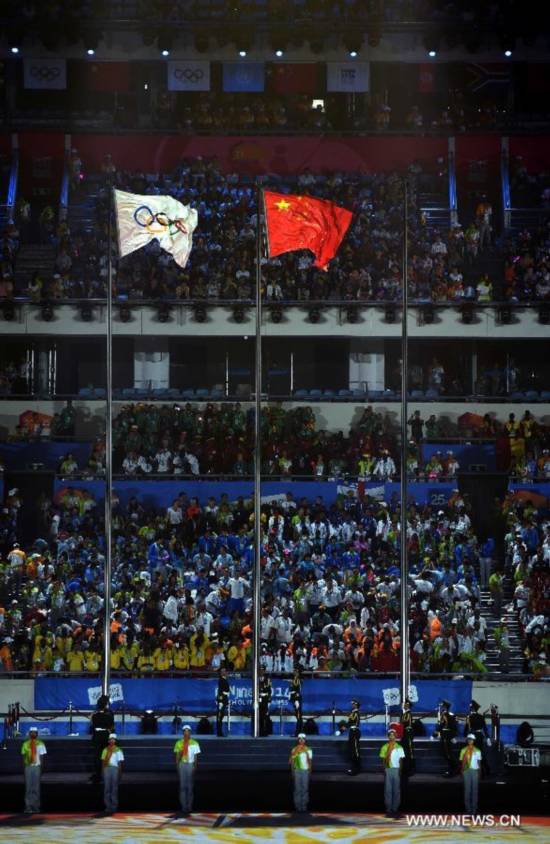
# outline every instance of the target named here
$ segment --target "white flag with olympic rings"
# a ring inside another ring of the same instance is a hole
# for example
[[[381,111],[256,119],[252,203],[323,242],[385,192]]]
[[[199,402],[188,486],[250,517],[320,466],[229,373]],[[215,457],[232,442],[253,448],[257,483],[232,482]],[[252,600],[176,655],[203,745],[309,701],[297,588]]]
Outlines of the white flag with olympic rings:
[[[146,245],[156,238],[164,250],[171,254],[178,265],[185,268],[192,246],[192,236],[198,221],[197,211],[189,206],[184,205],[171,196],[141,195],[114,190],[118,232],[119,254],[123,257]]]

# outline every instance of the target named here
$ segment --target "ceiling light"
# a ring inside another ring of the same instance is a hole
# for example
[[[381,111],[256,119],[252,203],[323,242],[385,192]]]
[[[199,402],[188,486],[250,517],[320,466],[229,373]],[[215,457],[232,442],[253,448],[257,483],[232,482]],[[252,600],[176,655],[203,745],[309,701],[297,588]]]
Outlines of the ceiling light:
[[[436,51],[434,50],[429,50],[428,53],[429,57],[434,58],[436,55]]]
[[[87,49],[87,55],[92,56],[96,55],[95,54],[95,50],[91,48]]]
[[[170,53],[173,47],[174,41],[174,37],[172,32],[168,30],[162,30],[158,33],[157,40],[157,45],[160,52],[163,57],[167,57]]]
[[[14,54],[18,54],[19,52],[19,47],[15,46],[12,46],[11,49],[11,53]]]
[[[356,58],[358,54],[356,50],[350,50],[349,55],[352,58]]]
[[[283,56],[283,52],[281,49],[277,49],[275,52],[275,55],[280,58],[281,57]]]
[[[511,57],[512,55],[512,51],[509,49],[508,49],[504,51],[504,55],[507,57]]]
[[[247,53],[247,51],[243,49],[239,51],[239,56],[243,58],[246,57]]]

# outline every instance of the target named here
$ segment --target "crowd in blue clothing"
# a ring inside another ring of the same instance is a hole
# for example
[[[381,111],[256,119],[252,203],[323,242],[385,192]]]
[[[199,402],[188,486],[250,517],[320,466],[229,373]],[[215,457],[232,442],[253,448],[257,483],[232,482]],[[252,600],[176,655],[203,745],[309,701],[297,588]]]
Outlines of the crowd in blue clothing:
[[[399,505],[397,499],[385,502],[349,493],[328,504],[321,498],[296,500],[290,492],[262,505],[261,661],[269,672],[291,672],[297,664],[307,671],[391,671],[397,667],[400,647],[399,610],[400,546]],[[216,670],[222,663],[242,671],[250,666],[252,606],[253,522],[252,502],[241,498],[231,502],[226,494],[201,502],[181,492],[168,508],[158,511],[133,498],[123,505],[117,501],[113,512],[112,649],[129,654],[122,668],[140,673],[155,670]],[[81,650],[92,667],[101,659],[105,547],[101,512],[92,500],[80,500],[69,492],[60,503],[45,502],[44,538],[25,545],[26,564],[17,572],[8,548],[2,583],[6,609],[2,632],[17,669],[65,671]],[[483,671],[484,633],[479,621],[478,544],[471,526],[467,503],[457,495],[444,508],[417,504],[410,509],[407,536],[410,570],[411,656],[418,671]],[[58,642],[70,642],[71,657],[58,653]]]

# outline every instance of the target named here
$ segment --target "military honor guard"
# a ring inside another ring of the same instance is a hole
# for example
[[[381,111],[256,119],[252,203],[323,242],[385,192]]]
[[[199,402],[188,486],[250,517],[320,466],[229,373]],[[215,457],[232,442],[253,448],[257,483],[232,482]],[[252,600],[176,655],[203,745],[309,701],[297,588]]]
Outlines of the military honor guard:
[[[272,686],[270,678],[262,668],[260,676],[259,691],[259,709],[260,731],[260,736],[264,737],[270,735],[269,711],[269,707],[272,697]]]
[[[441,750],[443,756],[446,762],[447,768],[444,775],[450,777],[454,775],[455,771],[455,762],[452,747],[453,739],[455,739],[457,732],[457,724],[456,717],[451,710],[451,705],[449,701],[443,700],[438,711],[438,723],[435,735],[439,737]]]
[[[466,719],[465,724],[464,735],[473,734],[475,738],[475,746],[481,751],[482,767],[483,773],[488,773],[488,765],[485,752],[485,746],[491,746],[491,740],[487,734],[487,726],[484,715],[479,712],[481,706],[473,699],[470,705],[470,711]]]
[[[216,729],[218,737],[223,737],[223,723],[228,711],[230,688],[225,668],[221,667],[219,671],[217,692],[216,697],[216,703],[217,707],[216,712]]]
[[[348,737],[348,746],[350,761],[350,767],[347,772],[351,777],[356,775],[361,771],[360,742],[361,735],[360,728],[360,711],[359,713],[360,704],[358,700],[353,698],[351,711],[347,721]]]
[[[403,704],[401,718],[401,722],[403,733],[402,741],[405,757],[404,769],[406,774],[410,775],[414,773],[415,769],[414,742],[413,718],[412,713],[412,705],[410,700],[406,698]]]
[[[302,709],[302,689],[300,668],[298,666],[294,668],[294,673],[290,685],[290,700],[295,714],[296,724],[295,735],[297,736],[301,733],[303,728]]]
[[[113,712],[109,709],[109,697],[106,695],[102,695],[97,699],[96,710],[91,717],[91,726],[92,740],[94,751],[94,771],[91,777],[91,781],[95,783],[99,783],[101,779],[102,767],[102,753],[109,741],[109,735],[114,732],[115,728]]]

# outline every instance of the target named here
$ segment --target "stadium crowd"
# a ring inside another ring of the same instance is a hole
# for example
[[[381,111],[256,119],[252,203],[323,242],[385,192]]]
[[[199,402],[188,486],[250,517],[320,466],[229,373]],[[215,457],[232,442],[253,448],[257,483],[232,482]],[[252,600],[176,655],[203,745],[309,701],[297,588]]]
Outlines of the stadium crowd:
[[[111,622],[112,668],[141,675],[153,672],[214,670],[223,663],[238,671],[250,666],[253,535],[253,504],[240,498],[230,502],[226,493],[202,503],[181,492],[167,508],[154,509],[133,498],[123,505],[115,499],[113,514],[113,562]],[[295,663],[311,671],[390,671],[397,668],[399,648],[399,502],[382,502],[350,492],[328,506],[321,498],[296,500],[290,492],[262,505],[262,660],[268,671],[291,671]],[[0,659],[4,670],[75,672],[97,672],[101,663],[104,547],[102,516],[91,495],[68,487],[52,501],[40,500],[44,533],[33,543],[19,543],[18,519],[24,503],[12,489],[0,520],[3,553],[0,569]],[[410,569],[411,654],[415,671],[484,673],[485,626],[479,612],[479,591],[476,572],[478,545],[465,501],[456,493],[444,507],[411,504],[407,534]]]
[[[507,245],[504,275],[504,290],[505,298],[511,302],[520,302],[531,301],[550,302],[550,219],[546,219],[536,228],[523,230]]]
[[[255,277],[256,188],[251,178],[239,173],[223,174],[214,159],[183,160],[171,175],[132,173],[119,169],[109,154],[105,158],[101,175],[82,178],[83,164],[76,149],[71,158],[73,201],[80,202],[89,190],[98,190],[92,228],[71,223],[71,216],[56,223],[54,209],[48,206],[40,211],[40,237],[57,248],[54,271],[50,277],[36,272],[20,290],[16,284],[14,266],[23,218],[7,226],[2,239],[3,264],[0,299],[28,295],[33,302],[105,297],[108,266],[108,185],[141,194],[168,194],[197,208],[199,220],[188,265],[183,270],[155,242],[117,262],[114,245],[115,294],[119,300],[229,301],[253,302]],[[327,176],[307,170],[297,177],[264,177],[271,189],[310,194],[332,200],[354,211],[354,220],[339,252],[326,274],[313,267],[313,256],[305,250],[263,260],[262,282],[264,302],[282,303],[298,301],[391,302],[401,297],[402,178],[397,174],[335,173]],[[481,199],[472,222],[464,228],[458,223],[445,230],[430,224],[416,202],[420,184],[429,184],[433,190],[445,193],[446,170],[442,161],[425,173],[418,162],[409,167],[409,301],[428,304],[550,301],[550,272],[548,257],[548,221],[538,229],[524,231],[504,244],[505,271],[493,277],[478,268],[478,259],[494,242],[491,204]],[[24,199],[18,213],[29,213]]]
[[[548,504],[535,495],[526,494],[521,497],[510,496],[505,502],[503,508],[507,526],[505,541],[505,563],[513,583],[513,607],[516,614],[523,647],[524,672],[544,677],[550,676],[550,519]],[[507,648],[507,626],[500,624],[494,636],[501,647]]]
[[[254,414],[252,409],[245,411],[240,404],[207,404],[202,408],[188,402],[185,406],[173,405],[137,404],[124,406],[116,418],[114,428],[115,468],[120,467],[123,473],[132,475],[150,473],[183,475],[216,474],[249,475],[253,472]],[[324,478],[353,474],[385,480],[393,479],[397,471],[392,454],[396,454],[396,433],[387,414],[375,413],[369,405],[356,426],[351,428],[348,434],[316,429],[315,415],[311,407],[305,406],[287,410],[280,405],[272,404],[263,409],[261,422],[263,447],[263,473],[280,476],[300,475]]]
[[[95,206],[95,220],[90,231],[65,219],[45,235],[58,249],[53,278],[42,278],[36,273],[24,292],[36,301],[104,297],[108,263],[108,184],[138,194],[168,194],[197,208],[199,220],[188,265],[183,270],[155,242],[120,261],[115,269],[115,292],[120,300],[170,300],[252,301],[255,276],[256,188],[251,179],[241,174],[222,174],[215,160],[200,159],[184,160],[171,175],[129,173],[119,169],[110,156],[106,156]],[[298,177],[265,177],[270,188],[328,198],[354,211],[354,221],[327,274],[314,268],[312,254],[302,251],[263,260],[262,284],[266,302],[319,301],[394,301],[400,297],[401,281],[402,179],[398,174],[335,173],[328,175],[315,174],[306,168]],[[417,162],[409,167],[410,198],[409,233],[409,277],[411,301],[440,303],[470,301],[485,302],[500,296],[499,286],[471,269],[480,251],[488,245],[482,217],[464,229],[458,224],[445,231],[430,225],[417,205],[418,178],[426,176]],[[445,170],[442,162],[431,176],[439,191],[444,192]],[[78,173],[73,186],[80,185],[82,163],[76,150],[72,158]],[[98,183],[93,177],[88,184],[96,188]]]

